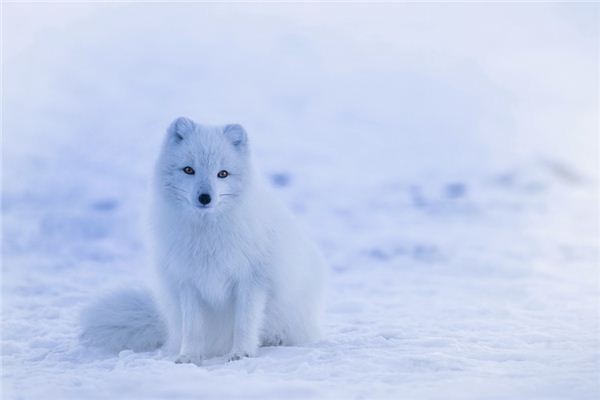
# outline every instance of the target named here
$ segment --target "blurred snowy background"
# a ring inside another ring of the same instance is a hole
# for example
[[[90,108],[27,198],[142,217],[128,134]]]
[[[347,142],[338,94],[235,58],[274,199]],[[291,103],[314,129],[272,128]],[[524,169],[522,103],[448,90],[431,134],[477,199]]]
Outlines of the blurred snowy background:
[[[542,398],[597,399],[600,395],[600,314],[598,178],[599,5],[595,4],[229,4],[64,4],[4,3],[2,19],[3,112],[2,123],[2,337],[3,399],[161,398]],[[180,114],[208,123],[241,122],[248,130],[259,166],[322,248],[333,269],[324,340],[301,348],[263,348],[257,358],[202,367],[172,364],[160,353],[95,354],[77,343],[77,315],[82,306],[101,291],[142,282],[151,268],[150,249],[143,235],[152,165],[166,126]]]

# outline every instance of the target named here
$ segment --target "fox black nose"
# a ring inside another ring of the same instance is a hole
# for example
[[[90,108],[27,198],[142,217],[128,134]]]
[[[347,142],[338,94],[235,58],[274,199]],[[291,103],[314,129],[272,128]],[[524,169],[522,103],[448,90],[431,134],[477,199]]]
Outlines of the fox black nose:
[[[211,201],[211,196],[208,194],[204,193],[199,196],[199,201],[202,205],[206,205],[210,203]]]

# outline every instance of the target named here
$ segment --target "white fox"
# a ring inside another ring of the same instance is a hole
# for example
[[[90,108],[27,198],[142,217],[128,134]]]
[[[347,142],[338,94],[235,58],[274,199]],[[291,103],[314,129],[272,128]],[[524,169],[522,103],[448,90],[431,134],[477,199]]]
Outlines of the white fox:
[[[241,125],[211,126],[198,124],[187,118],[178,118],[169,127],[155,171],[154,218],[159,283],[161,288],[156,305],[150,292],[137,290],[126,290],[101,299],[83,312],[81,339],[86,343],[114,350],[131,349],[136,351],[151,350],[163,345],[177,354],[176,362],[201,364],[203,358],[225,355],[229,361],[255,355],[260,345],[293,345],[315,340],[319,334],[319,324],[326,271],[325,263],[316,248],[297,228],[292,217],[256,173],[251,158],[246,131]]]

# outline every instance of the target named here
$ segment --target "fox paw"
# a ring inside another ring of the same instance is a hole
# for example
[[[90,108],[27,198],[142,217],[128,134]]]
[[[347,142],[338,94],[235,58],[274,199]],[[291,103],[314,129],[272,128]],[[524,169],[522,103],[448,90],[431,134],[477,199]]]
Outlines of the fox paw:
[[[190,363],[199,366],[202,364],[202,358],[198,356],[193,356],[185,354],[181,354],[176,358],[175,363],[178,364],[186,364]]]
[[[229,362],[240,360],[244,358],[250,357],[250,354],[246,352],[240,351],[235,351],[237,352],[233,352],[229,353],[226,357],[228,363]]]

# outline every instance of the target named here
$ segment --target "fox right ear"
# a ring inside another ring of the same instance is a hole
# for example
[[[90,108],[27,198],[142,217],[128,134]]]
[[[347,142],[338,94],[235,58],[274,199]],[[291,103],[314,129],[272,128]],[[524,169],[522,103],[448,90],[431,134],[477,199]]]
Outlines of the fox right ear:
[[[244,128],[239,124],[229,124],[224,126],[223,131],[224,134],[236,148],[240,149],[245,147],[247,143],[247,134]]]
[[[172,122],[167,131],[169,136],[174,142],[178,143],[183,140],[188,133],[193,131],[195,126],[194,122],[190,119],[185,117],[179,117]]]

